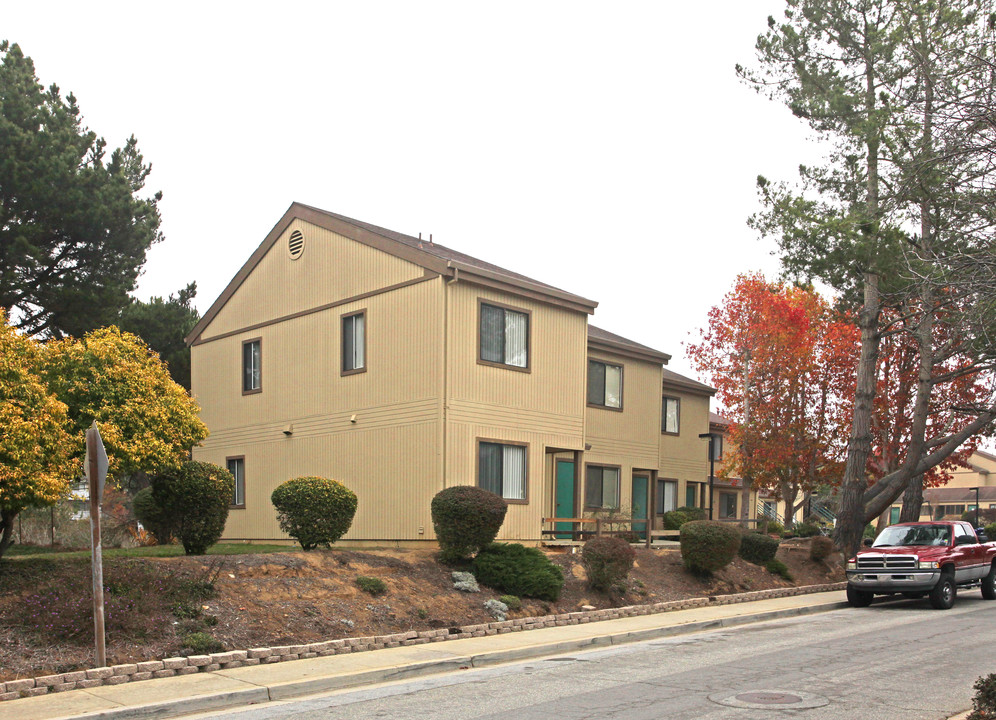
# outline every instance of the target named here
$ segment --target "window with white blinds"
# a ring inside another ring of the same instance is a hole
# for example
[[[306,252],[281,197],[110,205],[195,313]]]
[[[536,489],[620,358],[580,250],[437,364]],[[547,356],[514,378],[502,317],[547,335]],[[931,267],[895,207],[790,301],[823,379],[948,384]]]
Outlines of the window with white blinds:
[[[261,391],[261,339],[254,339],[252,340],[244,341],[242,345],[243,387],[242,389],[244,394],[257,392]]]
[[[589,508],[596,508],[615,509],[619,507],[620,472],[619,468],[588,465],[586,469],[585,496],[585,505]]]
[[[481,302],[480,309],[480,361],[522,368],[528,368],[529,334],[529,314],[487,304]]]
[[[510,445],[481,441],[479,445],[479,486],[508,500],[526,500],[526,487],[527,475],[526,446]]]
[[[658,485],[657,508],[657,514],[662,514],[677,509],[678,505],[677,501],[678,495],[678,482],[673,480],[658,479]]]
[[[589,359],[587,400],[588,404],[618,409],[622,407],[622,368],[623,367]]]
[[[365,313],[360,312],[342,317],[342,373],[354,372],[365,369]]]

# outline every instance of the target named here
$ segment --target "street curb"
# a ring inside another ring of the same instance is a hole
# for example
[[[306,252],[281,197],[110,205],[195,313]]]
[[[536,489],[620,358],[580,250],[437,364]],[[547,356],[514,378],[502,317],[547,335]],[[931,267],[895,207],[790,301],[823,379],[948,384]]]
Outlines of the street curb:
[[[562,641],[415,663],[399,668],[367,669],[336,675],[306,679],[248,689],[196,696],[173,701],[103,710],[79,715],[65,716],[59,720],[128,720],[134,718],[162,718],[264,703],[346,689],[368,684],[398,681],[472,668],[483,668],[569,652],[607,647],[730,627],[742,626],[788,617],[809,615],[841,609],[849,606],[845,601],[814,606],[794,608],[652,628],[644,630],[607,633],[577,640]]]

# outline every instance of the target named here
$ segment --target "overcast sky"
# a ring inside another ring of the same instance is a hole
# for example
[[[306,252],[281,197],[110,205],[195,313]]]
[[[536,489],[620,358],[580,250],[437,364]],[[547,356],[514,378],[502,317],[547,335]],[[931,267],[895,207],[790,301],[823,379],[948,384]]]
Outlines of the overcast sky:
[[[434,241],[600,302],[591,323],[674,355],[669,368],[693,376],[682,347],[743,271],[761,270],[773,278],[779,267],[772,242],[759,240],[745,223],[757,208],[755,177],[793,179],[798,164],[819,154],[790,112],[739,83],[733,65],[754,63],[753,45],[769,14],[782,15],[780,0],[727,0],[717,3],[629,2],[382,3],[56,2],[36,1],[3,5],[0,34],[33,58],[40,81],[76,94],[87,125],[117,148],[133,133],[153,169],[147,190],[161,190],[164,240],[151,251],[136,296],[167,295],[196,280],[198,309],[204,313],[293,200]]]

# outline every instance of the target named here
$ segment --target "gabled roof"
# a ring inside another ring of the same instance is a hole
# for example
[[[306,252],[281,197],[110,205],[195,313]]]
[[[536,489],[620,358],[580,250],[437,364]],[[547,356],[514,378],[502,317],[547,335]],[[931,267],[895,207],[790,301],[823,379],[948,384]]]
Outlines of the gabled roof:
[[[677,388],[691,393],[711,396],[715,394],[716,390],[709,386],[665,368],[663,371],[663,387]]]
[[[195,342],[206,328],[292,222],[299,219],[423,267],[426,271],[449,277],[458,278],[533,299],[590,314],[594,312],[597,302],[584,298],[441,245],[323,210],[294,202],[242,267],[186,338],[188,344]]]
[[[729,426],[730,422],[727,418],[717,413],[710,411],[710,425]]]
[[[667,354],[597,327],[589,324],[588,329],[588,344],[590,348],[619,353],[656,363],[665,364],[670,360],[671,356]]]

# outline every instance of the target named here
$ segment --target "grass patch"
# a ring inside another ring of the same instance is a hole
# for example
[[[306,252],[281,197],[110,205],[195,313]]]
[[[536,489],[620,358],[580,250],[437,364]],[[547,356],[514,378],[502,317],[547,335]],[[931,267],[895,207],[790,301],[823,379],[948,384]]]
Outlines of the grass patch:
[[[355,580],[356,585],[362,590],[374,596],[382,594],[388,590],[385,582],[379,578],[364,576],[357,576]]]

